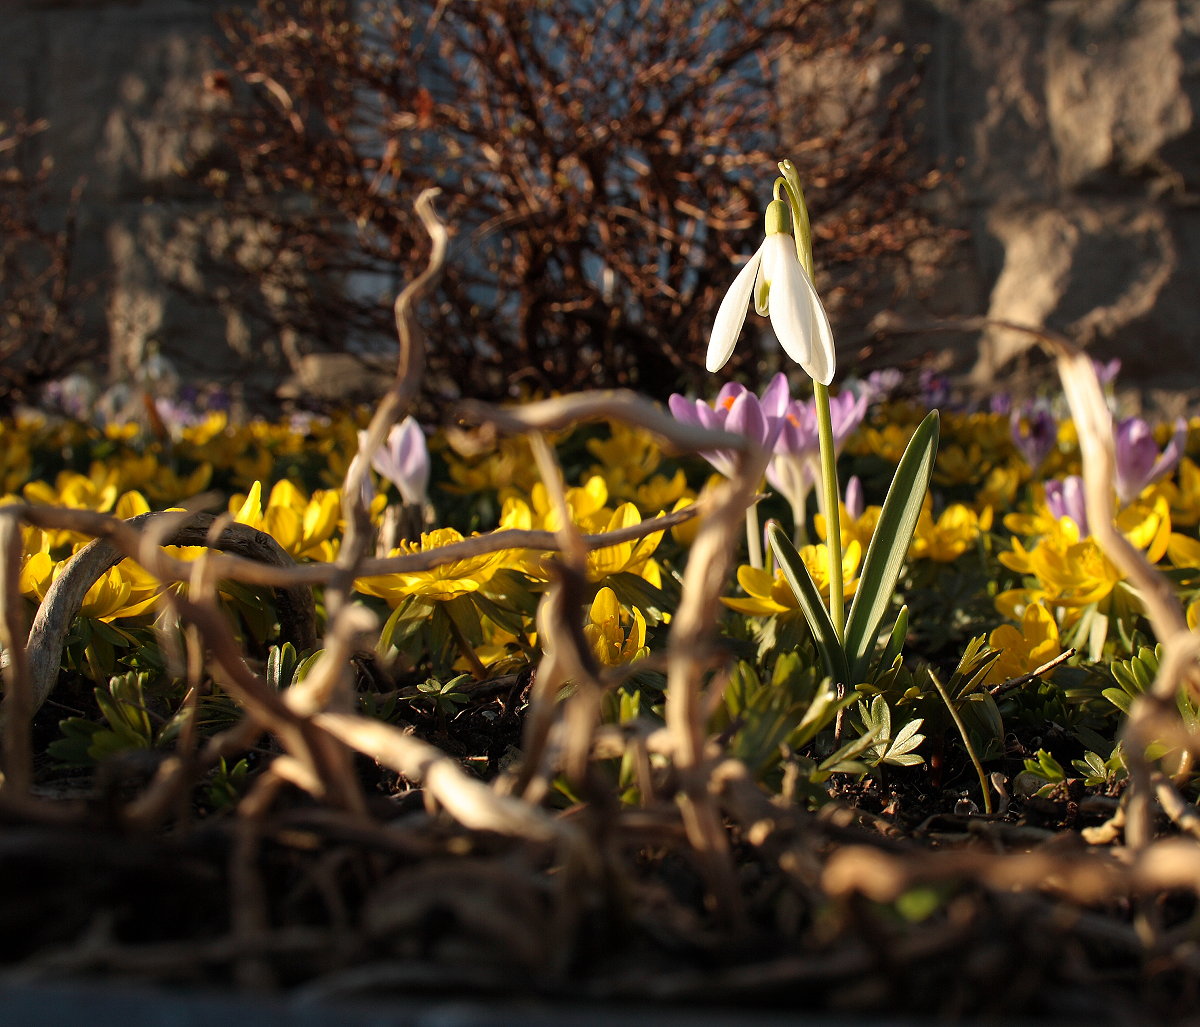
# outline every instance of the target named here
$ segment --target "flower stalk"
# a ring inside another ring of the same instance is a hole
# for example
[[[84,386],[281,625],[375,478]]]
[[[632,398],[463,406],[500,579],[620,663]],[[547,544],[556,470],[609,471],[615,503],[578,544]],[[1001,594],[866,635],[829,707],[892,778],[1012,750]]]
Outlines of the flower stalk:
[[[829,603],[830,618],[838,639],[844,638],[845,602],[841,570],[842,554],[840,511],[840,493],[828,386],[813,378],[821,469],[821,493],[828,526],[827,535],[830,586]],[[776,193],[781,183],[785,191],[792,216],[793,232],[798,258],[806,274],[812,278],[814,268],[811,225],[798,173],[790,159],[778,164],[782,177],[776,182]]]

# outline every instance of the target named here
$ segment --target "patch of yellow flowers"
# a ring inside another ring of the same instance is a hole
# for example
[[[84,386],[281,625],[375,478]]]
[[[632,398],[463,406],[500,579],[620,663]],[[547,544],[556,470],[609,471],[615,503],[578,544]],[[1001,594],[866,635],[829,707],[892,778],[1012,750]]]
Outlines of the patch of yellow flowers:
[[[236,426],[222,413],[178,431],[166,449],[140,442],[133,428],[110,431],[50,425],[37,419],[0,428],[0,492],[28,502],[105,512],[128,518],[208,489],[217,470],[247,490],[231,499],[228,511],[237,521],[269,533],[296,561],[335,559],[344,527],[338,485],[355,450],[360,416],[338,422],[316,419],[304,426],[256,421]],[[1000,414],[948,415],[935,479],[965,501],[948,503],[936,516],[928,501],[920,514],[908,559],[948,565],[995,545],[999,562],[1024,580],[996,598],[996,610],[1010,622],[991,632],[990,645],[1002,651],[989,680],[1020,676],[1060,654],[1081,617],[1094,609],[1116,615],[1140,603],[1116,568],[1070,518],[1054,518],[1009,439],[1008,419]],[[697,498],[682,469],[664,469],[664,457],[651,434],[614,423],[607,435],[588,439],[585,450],[595,462],[566,493],[567,515],[583,534],[596,534],[636,524],[655,511],[678,509]],[[647,614],[624,603],[607,583],[614,575],[633,574],[660,588],[666,572],[659,533],[589,552],[586,577],[598,589],[587,611],[585,633],[601,664],[615,667],[647,654]],[[499,511],[498,529],[558,529],[561,515],[538,476],[526,440],[502,438],[491,453],[466,459],[440,443],[448,475],[441,488],[464,495],[492,493]],[[411,596],[442,603],[477,594],[501,604],[515,574],[536,591],[548,580],[544,554],[516,548],[462,558],[423,572],[400,572],[360,579],[356,588],[395,607]],[[1118,526],[1152,563],[1168,562],[1176,569],[1200,569],[1200,465],[1185,457],[1173,475],[1153,486],[1120,514]],[[82,614],[106,622],[153,612],[161,586],[129,560],[104,575],[87,594]],[[26,529],[19,588],[32,600],[40,600],[75,549],[89,539],[69,532]],[[779,572],[742,565],[737,571],[737,592],[722,600],[729,609],[754,618],[797,614],[796,600]],[[116,452],[82,472],[62,471],[51,481],[33,481],[30,441],[35,435],[81,449],[103,438]],[[849,440],[847,453],[897,460],[921,411],[895,405]],[[855,519],[842,509],[843,588],[852,597],[881,510],[869,506]],[[1043,476],[1061,476],[1078,468],[1074,427],[1065,420]],[[427,553],[464,540],[458,529],[443,525],[399,545],[391,555]],[[799,550],[822,596],[829,592],[827,548],[819,542]],[[324,487],[309,494],[286,478],[288,466],[317,458]],[[487,638],[477,652],[484,661],[519,642],[484,616]],[[1010,510],[1022,493],[1033,497],[1026,509],[1002,517],[1008,536],[992,535],[997,511]],[[1200,621],[1200,588],[1184,584],[1190,624]],[[673,529],[675,541],[686,545],[695,523]],[[825,540],[826,522],[819,514],[813,523],[820,540]],[[380,518],[385,499],[377,495],[370,512]]]

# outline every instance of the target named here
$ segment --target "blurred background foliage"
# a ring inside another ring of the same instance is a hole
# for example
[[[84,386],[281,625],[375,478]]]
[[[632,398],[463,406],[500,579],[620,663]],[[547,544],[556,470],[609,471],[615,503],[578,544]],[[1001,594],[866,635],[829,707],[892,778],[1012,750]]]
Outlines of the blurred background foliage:
[[[431,341],[427,394],[492,397],[600,386],[630,386],[662,399],[674,388],[696,386],[712,316],[743,255],[753,251],[776,160],[790,153],[809,187],[819,251],[820,284],[836,315],[879,276],[879,264],[931,228],[911,203],[923,186],[897,115],[916,87],[911,66],[879,95],[876,55],[887,42],[868,32],[872,5],[818,1],[802,4],[605,0],[599,3],[417,0],[404,4],[359,5],[340,0],[261,0],[252,11],[221,13],[223,71],[209,82],[227,101],[215,111],[222,142],[192,167],[234,215],[266,220],[288,259],[254,259],[253,274],[291,276],[298,265],[321,289],[282,288],[286,301],[260,313],[333,351],[350,351],[381,367],[395,337],[389,300],[426,260],[426,240],[412,212],[412,199],[424,188],[441,188],[440,204],[457,237],[435,308],[424,314]],[[783,68],[831,51],[843,57],[836,82],[782,86]],[[770,369],[750,347],[729,370],[752,381]],[[248,277],[230,266],[233,283]]]

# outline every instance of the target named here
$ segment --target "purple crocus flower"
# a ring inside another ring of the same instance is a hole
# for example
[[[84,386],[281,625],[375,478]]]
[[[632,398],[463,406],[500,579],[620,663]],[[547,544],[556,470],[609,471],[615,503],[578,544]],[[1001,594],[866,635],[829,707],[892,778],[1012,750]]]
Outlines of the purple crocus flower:
[[[1114,358],[1106,362],[1102,362],[1093,358],[1092,362],[1099,381],[1102,386],[1110,384],[1116,379],[1121,367],[1121,362],[1120,358]]]
[[[723,385],[712,405],[702,400],[691,400],[680,394],[670,395],[668,405],[671,413],[678,421],[710,429],[718,429],[745,436],[768,450],[774,446],[783,424],[783,417],[790,395],[786,375],[781,372],[774,376],[760,398],[740,384],[732,382]],[[735,474],[737,455],[733,450],[702,451],[702,456],[718,471],[729,478]]]
[[[848,515],[852,521],[857,521],[862,517],[865,510],[865,499],[861,481],[857,475],[853,475],[848,480],[845,489],[844,504]]]
[[[944,407],[949,403],[950,395],[950,380],[946,375],[928,368],[923,368],[918,375],[920,392],[930,407]]]
[[[426,501],[430,469],[430,462],[424,434],[419,424],[410,416],[391,428],[384,443],[371,457],[371,466],[382,476],[394,484],[399,491],[405,504],[422,507]],[[360,446],[366,432],[359,432]]]
[[[789,402],[783,416],[783,426],[765,476],[772,487],[788,501],[792,509],[797,532],[804,521],[807,496],[820,477],[820,456],[817,420],[814,401],[797,399]],[[856,395],[848,389],[830,398],[830,413],[835,455],[840,451],[849,435],[860,426],[866,414],[869,398],[866,392]]]
[[[861,391],[870,403],[879,402],[887,399],[898,389],[903,382],[903,373],[898,369],[890,368],[871,371],[861,383]]]
[[[1160,451],[1151,427],[1142,418],[1132,417],[1118,422],[1115,433],[1116,479],[1115,483],[1119,499],[1122,505],[1132,502],[1149,485],[1171,472],[1178,463],[1183,453],[1187,438],[1187,422],[1181,418],[1176,420],[1174,435],[1164,450]]]
[[[1053,480],[1045,482],[1045,498],[1048,507],[1055,518],[1068,517],[1078,526],[1081,538],[1090,534],[1088,524],[1082,479],[1078,476],[1070,476],[1061,481]]]
[[[1013,410],[1010,419],[1011,435],[1016,448],[1030,468],[1036,471],[1056,447],[1058,430],[1057,422],[1047,407],[1042,403],[1019,410]]]

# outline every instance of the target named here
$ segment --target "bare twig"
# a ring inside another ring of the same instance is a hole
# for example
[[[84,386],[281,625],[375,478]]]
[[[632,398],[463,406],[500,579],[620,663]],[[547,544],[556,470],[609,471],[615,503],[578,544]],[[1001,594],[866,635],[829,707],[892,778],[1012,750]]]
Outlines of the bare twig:
[[[145,514],[126,523],[114,518],[80,518],[73,516],[86,511],[73,511],[58,522],[111,530],[112,541],[98,539],[79,551],[51,585],[31,626],[26,648],[30,684],[29,707],[17,721],[24,725],[46,700],[57,680],[66,637],[88,591],[98,578],[128,555],[149,569],[152,562],[161,581],[187,581],[201,570],[193,562],[170,559],[161,549],[148,549],[141,528],[157,530],[168,545],[202,545],[208,542],[212,516],[207,514],[181,515],[175,513]],[[282,574],[277,584],[277,605],[283,635],[301,649],[314,648],[316,641],[314,608],[311,589],[291,582]],[[230,524],[214,543],[255,561],[281,568],[296,568],[290,558],[270,535],[244,525]],[[51,509],[16,506],[0,508],[0,513],[10,512],[5,521],[19,516],[34,523],[56,520]],[[18,717],[6,696],[0,718]],[[220,564],[208,564],[209,573],[217,574]]]
[[[30,678],[29,657],[24,644],[24,619],[19,584],[20,564],[23,548],[20,522],[15,513],[0,509],[0,645],[7,657],[4,676],[4,708],[10,712],[1,727],[4,758],[3,765],[3,790],[22,797],[28,790],[32,777],[32,746],[29,723],[37,704]]]

